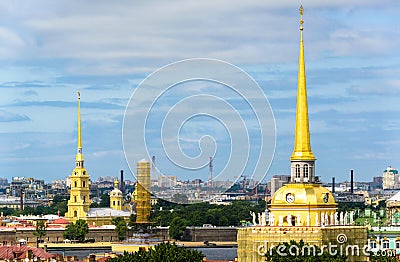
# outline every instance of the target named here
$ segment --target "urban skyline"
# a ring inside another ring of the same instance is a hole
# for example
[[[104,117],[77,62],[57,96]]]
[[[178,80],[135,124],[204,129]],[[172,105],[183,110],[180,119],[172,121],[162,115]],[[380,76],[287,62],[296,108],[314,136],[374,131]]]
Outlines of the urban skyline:
[[[274,161],[265,179],[270,179],[274,174],[289,174],[289,159],[293,146],[295,108],[298,35],[296,31],[298,3],[287,1],[272,4],[259,1],[227,3],[223,1],[212,4],[208,2],[183,4],[175,1],[166,9],[156,4],[109,4],[102,2],[95,6],[86,3],[72,4],[66,2],[52,3],[43,0],[39,5],[28,4],[22,10],[17,3],[4,3],[1,8],[5,14],[0,32],[4,39],[0,49],[3,73],[0,79],[3,94],[0,101],[0,129],[2,177],[23,176],[49,180],[62,179],[71,174],[76,148],[76,91],[80,89],[82,96],[83,145],[88,172],[92,179],[102,176],[118,176],[120,168],[128,171],[122,148],[121,133],[124,110],[131,94],[139,83],[155,70],[169,63],[192,57],[208,57],[223,60],[238,66],[251,75],[259,84],[268,98],[275,116],[277,140]],[[311,143],[316,159],[316,175],[328,182],[333,175],[338,181],[348,179],[349,169],[354,169],[358,181],[369,181],[374,176],[380,176],[387,166],[399,167],[399,153],[394,149],[400,142],[398,110],[395,106],[398,99],[399,81],[396,73],[400,67],[396,47],[400,38],[395,28],[398,22],[399,4],[393,1],[337,1],[333,3],[305,2],[307,18],[305,22],[306,67],[310,114]],[[189,129],[196,138],[210,125],[201,119]],[[162,172],[168,175],[179,175],[183,172],[170,168]],[[198,142],[190,144],[188,153],[196,153]],[[214,160],[215,170],[220,170],[222,161]],[[206,166],[201,172],[205,179],[209,173]],[[162,161],[157,163],[160,168],[168,165]]]

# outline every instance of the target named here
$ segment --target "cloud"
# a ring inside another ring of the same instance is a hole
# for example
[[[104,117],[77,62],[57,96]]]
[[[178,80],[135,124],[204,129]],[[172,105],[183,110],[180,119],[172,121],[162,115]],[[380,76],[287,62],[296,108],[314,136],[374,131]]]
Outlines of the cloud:
[[[0,122],[15,122],[28,121],[32,120],[26,115],[20,114],[17,114],[9,112],[2,110],[0,110]]]
[[[49,87],[48,83],[46,83],[39,81],[13,81],[11,82],[4,82],[0,84],[0,88],[40,88]],[[33,91],[32,89],[31,91]]]
[[[7,105],[5,106],[12,107],[53,107],[60,108],[77,107],[77,102],[61,101],[24,101],[20,100],[13,103]],[[120,109],[120,110],[125,108],[125,106],[117,105],[116,103],[112,103],[103,101],[99,101],[97,102],[81,102],[81,107],[89,108],[94,109]]]
[[[31,89],[31,90],[24,91],[23,94],[25,96],[38,96],[38,92],[36,92],[36,91]]]

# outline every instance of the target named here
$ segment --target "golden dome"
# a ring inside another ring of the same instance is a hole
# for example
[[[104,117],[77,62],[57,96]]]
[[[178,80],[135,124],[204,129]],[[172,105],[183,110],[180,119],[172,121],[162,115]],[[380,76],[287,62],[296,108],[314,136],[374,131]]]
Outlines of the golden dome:
[[[111,191],[110,195],[111,197],[116,196],[121,196],[122,198],[122,193],[119,189],[115,189]]]
[[[295,183],[290,183],[283,186],[275,192],[272,198],[271,203],[271,207],[276,206],[287,206],[288,210],[291,207],[298,205],[326,206],[327,207],[337,206],[337,205],[332,194],[328,189],[324,187],[319,184]]]

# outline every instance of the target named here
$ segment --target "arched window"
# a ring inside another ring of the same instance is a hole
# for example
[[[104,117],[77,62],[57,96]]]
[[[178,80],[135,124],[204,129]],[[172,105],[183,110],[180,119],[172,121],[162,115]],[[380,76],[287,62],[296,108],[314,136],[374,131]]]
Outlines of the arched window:
[[[390,244],[389,246],[389,240],[383,240],[382,243],[382,248],[385,249],[389,249]]]
[[[300,165],[298,164],[296,164],[295,169],[295,174],[296,178],[299,178],[300,176]]]
[[[113,201],[113,206],[115,206],[115,201]]]
[[[83,187],[87,186],[86,185],[86,182],[84,180],[83,182]]]
[[[74,196],[74,202],[77,202],[77,196]]]
[[[74,181],[74,187],[77,187],[77,181]]]
[[[85,204],[86,200],[86,196],[84,196],[83,201]]]
[[[74,213],[74,217],[77,217],[77,211],[75,209]]]
[[[117,202],[119,207],[120,204],[120,201]]]
[[[400,240],[396,240],[395,243],[395,247],[396,249],[400,249]]]
[[[308,178],[309,176],[309,168],[308,164],[305,164],[303,167],[303,174],[304,178]]]

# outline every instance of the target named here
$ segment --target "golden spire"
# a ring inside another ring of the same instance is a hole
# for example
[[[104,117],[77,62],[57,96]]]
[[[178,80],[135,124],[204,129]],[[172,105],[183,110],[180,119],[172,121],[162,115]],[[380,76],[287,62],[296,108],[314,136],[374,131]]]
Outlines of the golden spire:
[[[77,149],[76,162],[82,162],[79,166],[83,167],[83,162],[84,158],[82,152],[82,147],[81,130],[81,123],[80,106],[80,93],[78,90],[78,136]],[[78,167],[78,164],[77,165]]]
[[[82,148],[81,135],[81,127],[80,110],[80,93],[78,90],[78,149],[81,148]]]
[[[299,60],[298,83],[297,101],[296,114],[296,122],[295,133],[294,150],[290,159],[293,160],[315,160],[315,157],[311,149],[310,140],[309,122],[308,111],[308,107],[306,85],[306,78],[304,56],[303,29],[303,14],[304,10],[302,6],[300,6],[300,49]]]

